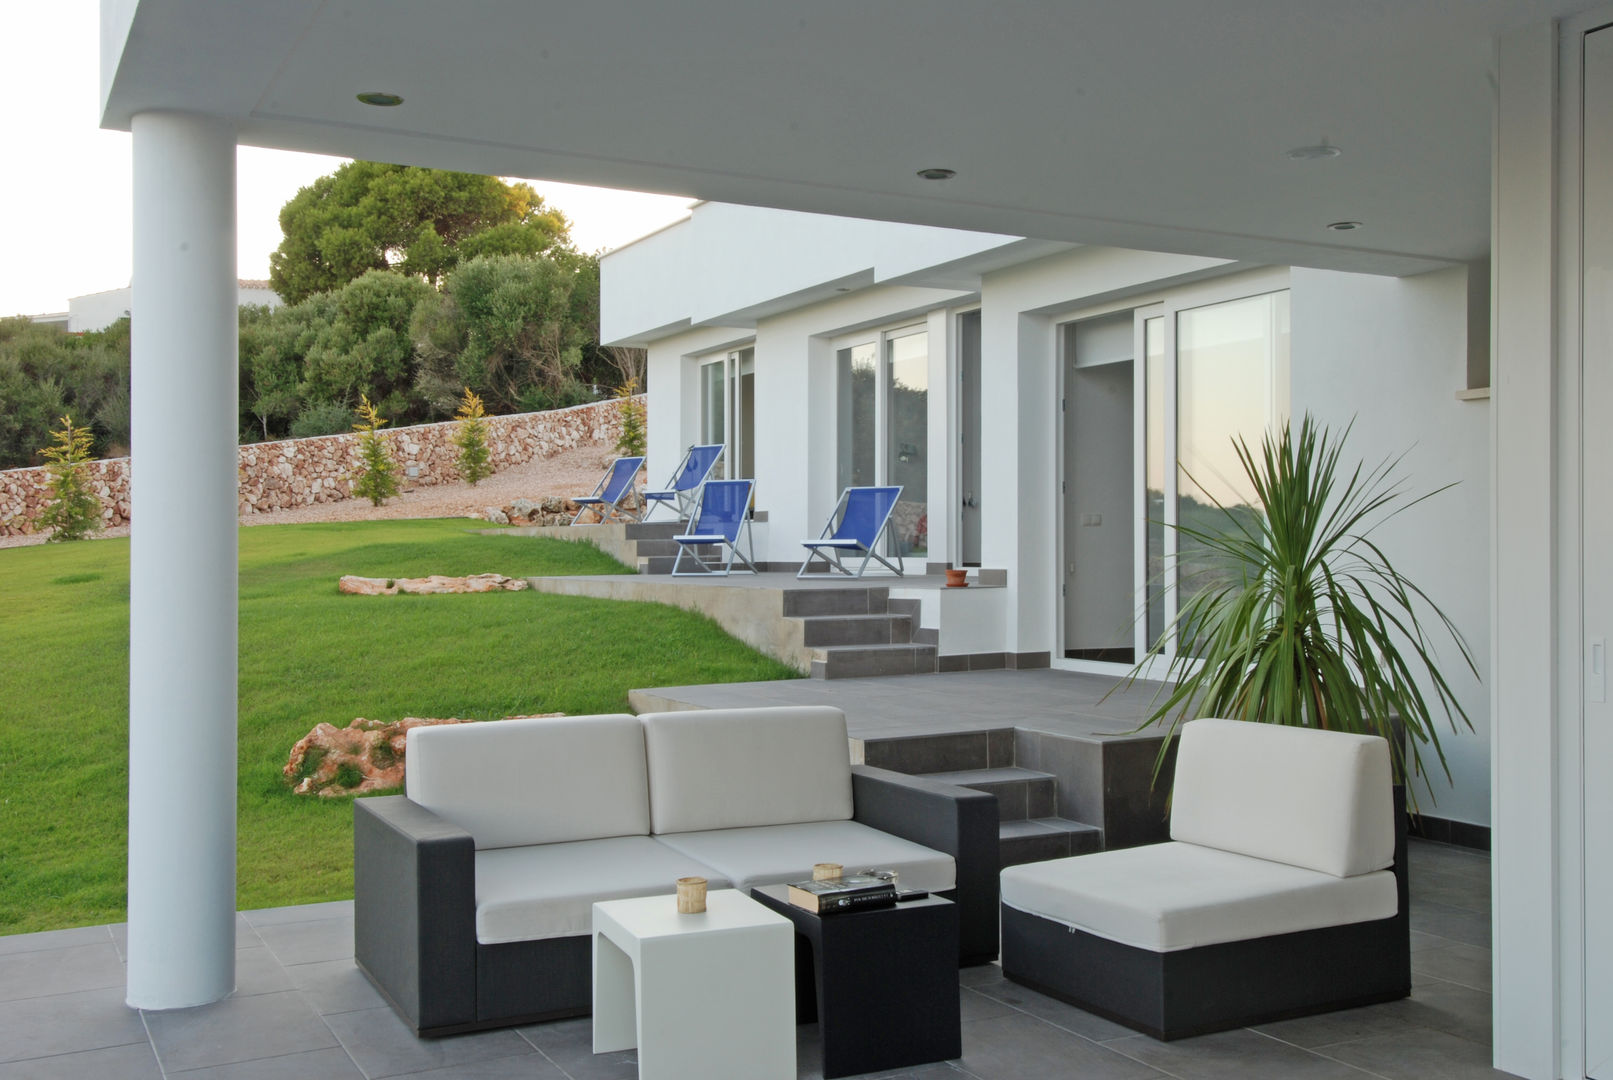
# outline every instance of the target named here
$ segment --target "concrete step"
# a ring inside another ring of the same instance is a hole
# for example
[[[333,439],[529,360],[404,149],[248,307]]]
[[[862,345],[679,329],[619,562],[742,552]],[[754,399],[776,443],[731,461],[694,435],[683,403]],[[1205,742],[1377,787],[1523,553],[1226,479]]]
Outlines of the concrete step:
[[[1104,850],[1102,830],[1090,825],[1058,817],[1002,821],[999,826],[999,854],[1000,868]]]
[[[935,673],[937,667],[936,650],[933,646],[910,644],[889,644],[824,647],[815,649],[810,674],[814,678],[844,678]]]
[[[646,523],[630,523],[625,526],[625,535],[627,539],[640,541],[649,540],[666,540],[682,531],[683,524],[668,517]],[[662,514],[667,513],[663,509]]]
[[[640,539],[635,542],[636,552],[640,558],[652,556],[676,556],[679,545],[671,539]]]
[[[998,800],[999,822],[1052,818],[1057,812],[1057,780],[1052,774],[1018,767],[1004,767],[953,771],[928,774],[932,779],[995,794]]]
[[[645,543],[639,542],[639,573],[646,574],[671,575],[677,558],[678,544],[668,544],[672,549],[671,553],[663,554],[644,554]],[[727,558],[727,549],[714,545],[704,545],[695,549],[695,553],[699,554],[707,563],[720,565]],[[690,557],[685,557],[683,570],[699,572],[699,568],[692,561]],[[736,566],[742,566],[736,559]]]
[[[783,594],[781,614],[786,617],[805,617],[831,615],[883,614],[887,611],[888,587],[849,586],[842,588],[825,587],[809,588],[787,588]]]
[[[953,733],[936,733],[855,739],[856,759],[866,765],[914,775],[951,771],[982,770],[1010,765],[1015,759],[1015,728],[1005,728]]]
[[[864,615],[842,615],[803,617],[803,643],[808,646],[834,646],[880,644],[907,644],[912,642],[913,622],[908,615],[868,614]]]

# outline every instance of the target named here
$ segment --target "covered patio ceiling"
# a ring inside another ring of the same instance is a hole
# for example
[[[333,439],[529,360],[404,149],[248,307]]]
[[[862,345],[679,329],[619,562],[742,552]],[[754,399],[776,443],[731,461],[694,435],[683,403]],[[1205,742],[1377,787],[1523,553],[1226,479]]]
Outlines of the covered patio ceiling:
[[[202,111],[229,121],[241,143],[1033,237],[1357,271],[1406,274],[1483,256],[1489,249],[1493,36],[1576,8],[1584,0],[1220,0],[1056,0],[985,5],[961,0],[824,1],[802,5],[700,0],[672,5],[630,0],[547,6],[507,0],[448,6],[426,0],[286,0],[272,4],[219,4],[212,0],[103,0],[103,126],[123,129],[142,110]],[[1290,160],[1285,152],[1327,139],[1344,152],[1329,160]],[[396,108],[361,105],[354,95],[371,90],[402,95]],[[957,170],[949,181],[919,179],[927,166]],[[1365,223],[1350,233],[1326,229],[1343,220]]]

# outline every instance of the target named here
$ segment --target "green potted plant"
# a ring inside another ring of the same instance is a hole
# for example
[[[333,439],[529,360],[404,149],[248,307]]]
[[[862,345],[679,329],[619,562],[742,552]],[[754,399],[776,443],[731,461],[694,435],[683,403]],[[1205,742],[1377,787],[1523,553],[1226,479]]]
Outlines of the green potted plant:
[[[1408,801],[1416,807],[1415,787],[1405,781],[1425,775],[1425,751],[1430,751],[1449,781],[1450,773],[1439,738],[1436,710],[1453,730],[1473,726],[1440,666],[1434,644],[1449,641],[1468,670],[1478,675],[1472,656],[1459,630],[1425,593],[1398,571],[1370,534],[1384,523],[1446,489],[1411,497],[1395,474],[1403,454],[1374,467],[1340,465],[1349,428],[1335,440],[1308,415],[1296,434],[1287,428],[1265,437],[1258,459],[1242,439],[1234,441],[1240,463],[1257,497],[1256,513],[1235,513],[1218,502],[1222,528],[1174,527],[1181,541],[1197,545],[1200,558],[1219,571],[1215,581],[1183,602],[1172,626],[1127,682],[1136,680],[1171,635],[1180,643],[1168,666],[1168,679],[1143,727],[1160,724],[1165,730],[1156,776],[1180,724],[1203,715],[1385,736],[1391,747],[1397,784],[1406,783]]]

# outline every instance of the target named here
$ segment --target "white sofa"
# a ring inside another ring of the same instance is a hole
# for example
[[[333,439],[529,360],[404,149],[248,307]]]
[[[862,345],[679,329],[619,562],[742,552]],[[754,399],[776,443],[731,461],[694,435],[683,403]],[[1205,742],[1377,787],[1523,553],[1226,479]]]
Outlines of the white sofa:
[[[995,799],[978,792],[850,765],[844,715],[834,708],[722,710],[521,720],[413,729],[406,751],[406,795],[355,802],[355,951],[358,964],[418,1033],[435,1035],[588,1011],[590,991],[588,953],[592,903],[600,900],[673,893],[676,877],[702,875],[712,888],[748,888],[808,877],[815,861],[894,868],[905,885],[953,896],[974,915],[972,939],[960,942],[960,957],[989,960],[995,952]]]
[[[1290,1016],[1403,997],[1410,989],[1403,799],[1393,788],[1388,744],[1378,737],[1203,718],[1182,727],[1177,754],[1169,842],[1013,867],[1001,873],[1004,975],[1161,1038],[1173,1038]]]

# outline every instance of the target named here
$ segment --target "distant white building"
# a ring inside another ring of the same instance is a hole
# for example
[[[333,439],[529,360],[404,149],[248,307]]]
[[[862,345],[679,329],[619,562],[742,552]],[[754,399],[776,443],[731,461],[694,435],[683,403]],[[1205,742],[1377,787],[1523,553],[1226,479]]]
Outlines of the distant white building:
[[[101,330],[129,314],[131,307],[131,286],[69,298],[69,311],[65,315],[66,329],[73,334]],[[238,279],[238,306],[254,305],[281,306],[284,301],[271,289],[268,280]],[[61,322],[63,315],[35,316],[35,322]]]

